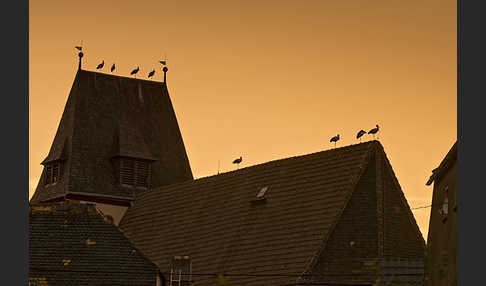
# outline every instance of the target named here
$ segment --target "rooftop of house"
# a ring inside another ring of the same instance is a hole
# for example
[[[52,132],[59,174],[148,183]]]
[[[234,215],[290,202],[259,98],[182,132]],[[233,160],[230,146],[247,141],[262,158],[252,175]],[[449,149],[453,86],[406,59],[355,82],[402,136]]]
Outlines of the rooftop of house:
[[[145,257],[125,236],[116,226],[106,221],[93,205],[65,202],[58,203],[30,205],[29,210],[29,278],[34,281],[46,281],[48,285],[154,285],[158,274],[158,267]]]
[[[326,241],[339,219],[363,174],[369,165],[374,168],[376,158],[391,170],[382,146],[377,140],[364,143],[273,161],[220,174],[158,188],[144,192],[129,209],[120,223],[120,227],[127,235],[147,256],[158,264],[162,272],[168,273],[171,259],[175,256],[184,255],[191,257],[193,273],[243,273],[255,275],[273,274],[270,285],[289,285],[296,282],[297,277],[313,267],[320,252],[326,246]],[[406,220],[410,222],[421,248],[423,239],[404,197],[400,190]],[[234,277],[233,282],[239,285],[254,285],[263,282],[256,277]],[[210,284],[213,277],[195,276],[198,285]],[[377,212],[375,207],[371,212]]]

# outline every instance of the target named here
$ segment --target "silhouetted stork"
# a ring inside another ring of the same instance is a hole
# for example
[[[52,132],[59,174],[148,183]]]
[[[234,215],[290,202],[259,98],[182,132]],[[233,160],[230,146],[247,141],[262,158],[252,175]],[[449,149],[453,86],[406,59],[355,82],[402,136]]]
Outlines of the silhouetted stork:
[[[112,73],[115,69],[115,63],[112,64],[114,65],[112,65],[110,70]]]
[[[364,131],[365,130],[360,130],[357,134],[356,138],[359,139],[360,139],[360,143],[361,141],[361,137],[368,132]]]
[[[369,134],[373,134],[373,138],[375,139],[375,135],[379,130],[379,126],[380,125],[376,124],[376,127],[372,129],[367,133]]]
[[[330,142],[334,142],[334,147],[336,147],[336,142],[340,139],[340,135],[338,133],[337,135],[331,138],[330,141]]]
[[[155,72],[155,70],[153,70],[148,74],[148,78],[150,78],[154,76]]]
[[[231,163],[236,164],[237,164],[237,168],[239,168],[239,165],[242,161],[242,156],[240,156],[240,157],[236,159]]]
[[[137,68],[133,70],[132,69],[131,75],[136,75],[138,73],[139,69],[138,65]]]
[[[96,68],[96,69],[100,69],[103,68],[104,64],[104,60],[102,60],[102,64],[101,62]]]

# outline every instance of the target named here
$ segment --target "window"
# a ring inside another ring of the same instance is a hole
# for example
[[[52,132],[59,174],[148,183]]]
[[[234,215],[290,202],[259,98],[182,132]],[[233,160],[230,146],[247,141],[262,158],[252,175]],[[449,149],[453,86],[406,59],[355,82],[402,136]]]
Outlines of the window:
[[[257,195],[257,199],[260,200],[265,199],[265,194],[268,189],[268,187],[266,186],[262,188],[261,188]]]
[[[439,213],[441,214],[442,218],[442,222],[445,222],[447,219],[448,212],[449,208],[448,191],[448,187],[447,185],[444,189],[444,198],[442,203],[440,206]]]
[[[60,180],[61,176],[61,163],[59,162],[52,162],[45,165],[45,185],[52,185],[56,183]]]
[[[148,188],[150,184],[150,165],[150,161],[131,158],[120,158],[120,172],[119,176],[121,185],[132,186],[137,187]]]
[[[182,286],[191,285],[192,281],[192,266],[191,259],[187,256],[174,256],[171,262],[170,269],[169,286],[181,285]]]

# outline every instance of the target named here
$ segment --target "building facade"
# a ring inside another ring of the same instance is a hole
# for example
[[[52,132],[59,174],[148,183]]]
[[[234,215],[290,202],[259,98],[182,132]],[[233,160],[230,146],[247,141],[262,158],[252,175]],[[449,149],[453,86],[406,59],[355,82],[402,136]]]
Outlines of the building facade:
[[[450,150],[437,168],[432,171],[432,174],[426,184],[430,186],[433,182],[433,194],[427,243],[427,277],[428,285],[433,286],[457,286],[457,280],[456,265],[457,257],[456,253],[457,251],[457,141]]]

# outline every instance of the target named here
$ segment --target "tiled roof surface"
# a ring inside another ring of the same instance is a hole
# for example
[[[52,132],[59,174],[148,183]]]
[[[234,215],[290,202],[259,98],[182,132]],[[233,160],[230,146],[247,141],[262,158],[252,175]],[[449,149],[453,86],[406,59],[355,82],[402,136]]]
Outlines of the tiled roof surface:
[[[88,71],[78,70],[59,126],[50,151],[43,163],[64,158],[61,181],[55,186],[45,187],[43,183],[44,171],[31,202],[47,201],[71,193],[75,193],[119,197],[130,200],[134,197],[133,190],[119,185],[112,157],[118,155],[135,157],[145,159],[153,159],[151,186],[156,187],[193,179],[192,174],[179,127],[165,83],[123,77]]]
[[[171,258],[176,255],[189,255],[192,260],[193,279],[196,285],[214,284],[215,278],[196,274],[220,273],[263,275],[291,274],[291,278],[285,276],[268,278],[235,276],[232,282],[236,285],[282,285],[295,283],[297,277],[308,267],[310,260],[322,247],[322,243],[344,207],[346,200],[366,167],[370,151],[381,147],[377,140],[336,149],[274,161],[214,176],[159,188],[143,193],[122,219],[120,226],[131,240],[153,261],[157,262],[162,272],[168,272]],[[257,193],[264,187],[268,187],[264,200],[257,200]]]
[[[29,210],[29,277],[38,280],[46,279],[49,285],[155,285],[156,278],[158,271],[157,267],[151,262],[137,249],[130,242],[117,227],[105,221],[92,205],[63,203],[64,204],[54,204],[32,205]]]

